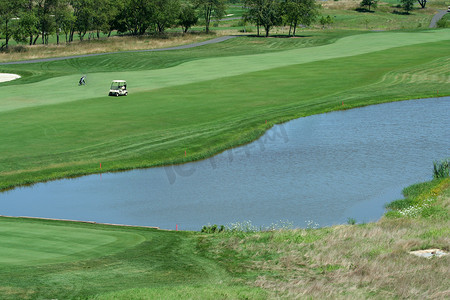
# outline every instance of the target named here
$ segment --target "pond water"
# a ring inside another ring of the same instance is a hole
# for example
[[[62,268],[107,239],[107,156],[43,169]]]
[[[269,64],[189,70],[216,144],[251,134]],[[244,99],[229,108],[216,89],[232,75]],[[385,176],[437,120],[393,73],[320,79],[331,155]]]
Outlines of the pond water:
[[[367,222],[379,219],[384,212],[384,204],[402,197],[401,192],[404,187],[414,183],[431,179],[433,161],[450,157],[450,97],[445,98],[416,100],[390,103],[302,118],[275,126],[257,141],[248,145],[226,151],[212,158],[198,162],[181,165],[88,176],[44,183],[0,193],[0,214],[14,216],[28,216],[67,219],[136,225],[157,226],[166,229],[174,229],[177,223],[180,230],[198,230],[205,224],[227,224],[238,222],[251,221],[254,226],[266,226],[283,221],[289,221],[296,227],[305,227],[310,220],[322,226],[344,223],[351,217],[358,222]]]

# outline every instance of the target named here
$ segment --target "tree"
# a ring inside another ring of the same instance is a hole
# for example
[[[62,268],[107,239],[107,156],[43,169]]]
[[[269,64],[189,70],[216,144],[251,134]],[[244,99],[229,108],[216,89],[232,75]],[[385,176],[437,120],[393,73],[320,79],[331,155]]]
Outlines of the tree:
[[[290,24],[289,36],[292,30],[292,36],[295,36],[296,29],[299,24],[309,26],[317,17],[319,13],[318,8],[314,0],[288,0],[283,3],[283,10],[286,21]]]
[[[66,43],[68,42],[68,35],[70,31],[74,26],[75,22],[75,17],[72,10],[69,5],[69,0],[58,0],[55,6],[54,10],[56,29],[57,44],[59,44],[60,35],[61,31],[65,33]]]
[[[244,20],[253,23],[257,26],[257,34],[259,37],[260,33],[260,27],[262,22],[261,20],[262,16],[262,12],[264,4],[264,0],[245,0],[244,5],[246,9],[243,16]]]
[[[179,0],[154,0],[155,10],[153,17],[153,19],[157,27],[158,33],[163,33],[165,29],[172,26],[176,24],[176,20],[180,13],[180,4]]]
[[[402,7],[406,12],[408,15],[409,13],[413,8],[414,2],[414,0],[401,0],[402,6]]]
[[[17,30],[13,34],[13,38],[18,42],[25,42],[28,37],[29,39],[29,45],[32,45],[35,41],[34,36],[39,37],[38,20],[35,11],[32,6],[31,9],[27,9],[22,12],[19,16],[19,25]]]
[[[327,15],[327,17],[322,16],[319,21],[322,26],[323,29],[333,23],[333,21],[329,15]]]
[[[198,18],[194,9],[190,5],[186,5],[181,8],[180,14],[178,18],[178,25],[182,27],[183,28],[183,32],[186,33],[189,29],[191,27],[197,23],[198,22]]]
[[[264,0],[264,4],[262,8],[261,15],[261,24],[264,28],[266,33],[265,36],[268,37],[269,35],[270,30],[273,26],[280,25],[281,25],[282,21],[282,13],[280,3],[276,0]]]
[[[124,32],[129,31],[134,35],[141,35],[145,33],[152,23],[153,16],[154,12],[154,8],[152,0],[127,0],[124,4],[124,8],[119,12],[115,21],[115,26],[120,32]]]
[[[225,0],[194,0],[196,7],[200,9],[200,11],[204,18],[205,22],[206,29],[206,33],[209,33],[209,29],[212,16],[213,17],[217,19],[221,19],[225,14],[226,7],[225,2]]]
[[[371,11],[371,7],[376,8],[377,6],[378,0],[362,0],[360,4],[361,7],[368,7],[368,11]]]
[[[0,0],[0,31],[5,37],[5,43],[0,46],[0,49],[8,48],[10,39],[13,34],[13,29],[11,25],[11,21],[15,18],[18,18],[20,14],[25,8],[26,4],[26,0]]]
[[[28,0],[26,4],[24,9],[21,14],[19,23],[20,29],[16,34],[14,39],[19,40],[25,40],[26,35],[29,39],[29,45],[35,43],[39,35],[38,23],[37,12],[34,0]],[[24,35],[21,37],[18,35]],[[33,38],[36,36],[36,39]]]
[[[244,19],[252,22],[257,25],[257,33],[259,37],[259,28],[260,26],[264,27],[265,31],[265,36],[267,37],[272,27],[278,25],[282,24],[282,7],[278,0],[246,0],[245,7],[247,7],[247,11],[244,15]]]
[[[95,30],[98,39],[100,39],[100,32],[109,33],[110,29],[110,19],[114,17],[116,12],[116,7],[111,0],[93,0],[93,5],[96,9],[93,15],[92,24],[92,29]]]
[[[128,30],[124,13],[125,9],[124,9],[126,4],[128,4],[123,1],[121,1],[115,3],[113,11],[111,13],[111,17],[109,20],[109,27],[108,38],[113,30],[117,30],[119,32],[125,32]]]
[[[427,1],[428,0],[418,0],[419,5],[420,3],[421,8],[425,8]]]
[[[96,13],[96,9],[92,0],[71,0],[71,4],[74,10],[74,15],[76,19],[75,22],[75,29],[78,33],[80,41],[84,41],[83,40],[87,32],[93,29],[93,22],[94,14]],[[73,31],[72,34],[73,37]]]
[[[56,25],[54,15],[55,6],[57,5],[58,0],[37,0],[36,3],[37,8],[38,28],[40,32],[42,40],[42,44],[48,44],[49,37],[52,33],[56,32]]]

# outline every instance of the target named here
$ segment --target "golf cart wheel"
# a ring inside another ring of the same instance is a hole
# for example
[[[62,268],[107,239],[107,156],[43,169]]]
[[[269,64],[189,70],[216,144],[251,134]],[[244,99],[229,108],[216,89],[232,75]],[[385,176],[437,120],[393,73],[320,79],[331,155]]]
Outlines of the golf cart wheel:
[[[129,93],[125,93],[125,96],[129,95],[127,94]]]
[[[119,93],[116,93],[115,96],[118,97],[119,95]]]

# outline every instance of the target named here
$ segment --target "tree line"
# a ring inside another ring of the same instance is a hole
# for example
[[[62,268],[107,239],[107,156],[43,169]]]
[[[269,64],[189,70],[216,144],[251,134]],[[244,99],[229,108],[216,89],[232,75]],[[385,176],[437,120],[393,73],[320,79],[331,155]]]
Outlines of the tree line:
[[[368,8],[369,13],[371,10],[371,8],[377,8],[379,0],[362,0],[360,3],[360,7],[367,9]],[[412,10],[415,2],[415,0],[400,0],[400,5],[407,14]],[[422,9],[426,7],[427,1],[428,0],[417,0]]]
[[[206,32],[210,31],[211,20],[218,20],[224,17],[228,3],[234,0],[124,0],[120,1],[106,0],[0,0],[0,35],[6,40],[0,48],[7,48],[11,38],[20,43],[32,45],[39,43],[48,44],[50,35],[56,34],[57,44],[59,44],[62,35],[66,43],[72,42],[76,37],[81,41],[87,38],[100,38],[101,33],[110,36],[113,31],[135,35],[142,35],[151,30],[162,33],[168,28],[181,27],[185,33],[201,19],[204,24]],[[290,26],[290,34],[295,35],[296,28],[300,25],[309,25],[318,17],[318,7],[313,0],[244,0],[244,21],[256,24],[259,36],[262,27],[267,37],[272,27],[284,24]]]

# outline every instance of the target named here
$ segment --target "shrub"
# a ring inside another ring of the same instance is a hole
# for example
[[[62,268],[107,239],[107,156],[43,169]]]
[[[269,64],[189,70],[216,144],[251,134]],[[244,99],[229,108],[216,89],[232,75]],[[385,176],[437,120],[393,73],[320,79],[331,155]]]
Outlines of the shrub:
[[[412,199],[408,198],[405,199],[401,199],[393,201],[384,206],[386,207],[385,208],[393,210],[399,210],[404,209],[413,205],[414,203],[414,201]]]
[[[225,229],[226,228],[222,225],[219,226],[215,224],[213,225],[209,225],[203,226],[203,227],[201,231],[203,233],[219,233],[224,231]]]
[[[449,28],[450,26],[450,22],[448,21],[444,18],[443,18],[439,20],[436,25],[439,28]]]
[[[447,159],[440,162],[435,161],[434,163],[433,161],[433,177],[436,179],[440,178],[444,178],[449,177],[450,166],[450,159]]]

